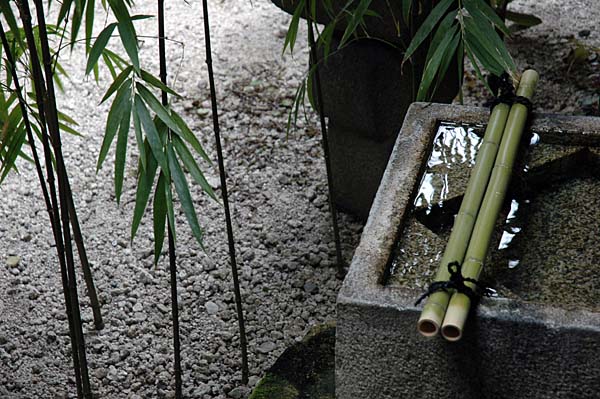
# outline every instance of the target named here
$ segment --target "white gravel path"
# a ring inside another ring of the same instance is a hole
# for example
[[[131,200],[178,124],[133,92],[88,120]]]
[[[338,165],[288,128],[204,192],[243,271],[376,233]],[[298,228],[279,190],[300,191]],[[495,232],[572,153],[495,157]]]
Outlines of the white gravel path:
[[[335,318],[335,297],[341,283],[335,278],[334,255],[318,124],[312,115],[289,139],[285,134],[288,108],[305,68],[306,53],[301,39],[295,58],[280,55],[289,17],[266,0],[224,0],[211,2],[211,18],[217,88],[237,240],[250,349],[251,386],[280,353],[313,324]],[[98,103],[109,82],[105,75],[99,86],[81,75],[84,65],[82,49],[76,49],[72,57],[61,60],[71,75],[60,101],[64,111],[77,118],[85,138],[64,137],[64,151],[103,309],[106,327],[101,333],[92,330],[91,313],[84,299],[86,340],[93,384],[99,398],[160,398],[173,396],[169,281],[165,256],[156,270],[152,264],[151,222],[146,218],[132,247],[128,239],[135,191],[133,174],[127,175],[120,207],[114,202],[111,161],[96,175],[95,167],[108,107]],[[57,262],[36,176],[30,165],[20,162],[21,175],[12,175],[0,188],[0,398],[62,398],[74,395],[68,337]],[[194,187],[193,194],[206,235],[204,253],[193,240],[182,213],[178,212],[178,243],[184,394],[191,398],[224,398],[240,384],[239,349],[222,208]],[[546,24],[518,34],[511,43],[520,66],[530,64],[542,70],[541,109],[566,113],[579,113],[582,99],[600,90],[600,75],[597,58],[566,73],[567,37],[588,28],[590,35],[580,39],[600,47],[600,6],[596,0],[555,1],[516,0],[518,9],[533,10]],[[215,158],[209,109],[200,1],[186,3],[180,0],[167,2],[167,31],[171,39],[185,42],[185,58],[178,44],[168,43],[169,63],[176,88],[184,97],[173,106],[184,113],[211,157]],[[341,221],[345,259],[350,260],[362,226],[344,214]],[[156,39],[144,39],[141,52],[144,68],[157,72]],[[479,85],[468,79],[467,104],[483,102]],[[139,23],[140,34],[155,36],[155,19]],[[154,14],[155,1],[138,1],[139,13]],[[218,188],[217,167],[203,164],[210,182]],[[20,256],[19,267],[7,267],[8,255]],[[135,153],[128,158],[129,167],[136,165]],[[244,394],[244,389],[235,389],[230,395]]]

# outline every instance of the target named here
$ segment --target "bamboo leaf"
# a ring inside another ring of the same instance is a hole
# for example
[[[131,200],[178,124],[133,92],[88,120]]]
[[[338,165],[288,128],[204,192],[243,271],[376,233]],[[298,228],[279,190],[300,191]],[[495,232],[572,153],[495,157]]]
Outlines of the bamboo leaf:
[[[349,21],[342,37],[339,47],[343,47],[346,42],[353,36],[357,28],[362,21],[372,1],[373,0],[360,0]]]
[[[454,10],[449,12],[440,23],[430,43],[426,59],[430,59],[433,54],[434,50],[438,48],[439,43],[441,42],[452,25],[456,20],[458,10]]]
[[[88,59],[86,67],[86,75],[89,74],[97,63],[99,58],[102,54],[114,30],[117,26],[116,22],[107,26],[98,36],[91,49],[89,53]]]
[[[87,0],[86,13],[86,25],[85,30],[86,48],[86,52],[90,47],[91,39],[93,32],[95,12],[95,0]]]
[[[123,83],[131,73],[133,69],[133,67],[131,66],[126,67],[113,82],[102,99],[100,103],[104,103],[113,93],[119,89]]]
[[[291,54],[293,51],[296,41],[299,23],[300,17],[303,12],[305,4],[305,0],[300,0],[294,12],[285,38],[284,45],[282,53],[284,53],[289,45]]]
[[[168,176],[169,168],[168,170],[167,160],[163,151],[163,143],[148,110],[141,97],[137,94],[135,94],[135,106],[136,112],[140,120],[142,126],[145,132],[153,155],[164,173]]]
[[[502,33],[508,37],[511,36],[511,33],[502,20],[492,8],[482,0],[464,0],[463,4],[465,7],[473,17],[479,16],[481,20],[487,19],[499,29]]]
[[[136,83],[136,87],[139,94],[144,100],[145,102],[156,114],[170,129],[178,134],[180,133],[179,128],[177,124],[172,118],[167,108],[155,97],[153,93],[140,83]]]
[[[146,148],[147,160],[147,168],[141,171],[138,178],[134,212],[131,228],[131,241],[133,241],[146,208],[154,179],[158,165],[151,152],[147,141],[143,144]]]
[[[172,141],[175,149],[181,160],[186,168],[190,173],[194,179],[208,195],[216,201],[218,200],[212,188],[208,182],[200,169],[197,164],[193,156],[184,143],[179,137],[174,136]]]
[[[138,48],[137,37],[134,25],[133,26],[132,19],[126,5],[122,0],[108,0],[110,6],[113,11],[118,22],[118,28],[122,43],[130,59],[135,70],[139,71],[140,68],[139,63]]]
[[[172,143],[167,143],[167,152],[170,170],[174,185],[183,209],[185,215],[190,226],[194,236],[200,245],[202,245],[202,232],[199,225],[186,179],[176,157]]]
[[[146,153],[145,155],[146,148],[144,142],[140,121],[137,112],[134,112],[133,115],[134,127],[137,145],[140,153],[139,156],[141,163],[141,168],[145,171],[147,167],[146,158]]]
[[[466,29],[466,34],[471,36],[472,40],[478,43],[478,45],[494,59],[496,63],[501,64],[501,71],[513,72],[517,69],[512,58],[508,52],[503,41],[489,23],[485,21],[477,20],[477,21],[473,18],[463,18]]]
[[[0,13],[5,19],[12,33],[16,43],[18,43],[22,50],[26,47],[22,39],[21,32],[16,19],[9,2],[7,1],[0,1]]]
[[[402,0],[402,15],[404,22],[407,26],[410,24],[411,14],[412,4],[413,0]]]
[[[417,95],[417,101],[423,101],[427,99],[427,95],[434,78],[438,72],[440,66],[451,42],[458,34],[458,27],[454,25],[447,33],[437,47],[432,56],[426,63],[425,69],[423,75]],[[452,55],[446,57],[451,59]],[[457,48],[455,47],[452,53]]]
[[[173,201],[172,193],[170,184],[165,184],[165,192],[167,212],[167,218],[172,234],[174,243],[176,241],[176,229],[174,212]]]
[[[165,179],[164,174],[160,173],[154,194],[153,205],[153,215],[154,247],[154,264],[157,265],[163,246],[165,234],[165,228],[167,212]]]
[[[127,102],[130,102],[131,92],[131,80],[127,80],[118,91],[108,114],[104,137],[98,159],[96,172],[98,172],[104,161],[116,134],[122,118],[123,110]]]
[[[170,94],[178,97],[181,98],[181,96],[173,90],[164,84],[157,78],[148,72],[142,69],[141,72],[141,76],[143,80],[155,87]]]
[[[171,116],[181,130],[178,133],[184,140],[188,142],[197,153],[205,160],[212,165],[212,161],[208,156],[197,138],[187,125],[180,115],[173,110],[171,110]]]
[[[481,63],[483,67],[496,76],[500,76],[505,70],[503,66],[484,44],[482,44],[480,40],[481,38],[471,31],[467,29],[465,32],[464,41],[468,44],[469,48],[475,56]]]
[[[440,20],[455,0],[442,0],[431,12],[418,30],[405,53],[403,60],[403,62],[406,62],[429,35]]]
[[[541,19],[534,15],[515,12],[511,11],[506,11],[506,19],[511,21],[522,27],[532,27],[538,25],[542,23]]]
[[[120,115],[122,115],[118,132],[115,159],[115,193],[117,202],[119,205],[122,191],[127,147],[127,139],[130,126],[131,110],[132,107],[130,98],[128,98]]]

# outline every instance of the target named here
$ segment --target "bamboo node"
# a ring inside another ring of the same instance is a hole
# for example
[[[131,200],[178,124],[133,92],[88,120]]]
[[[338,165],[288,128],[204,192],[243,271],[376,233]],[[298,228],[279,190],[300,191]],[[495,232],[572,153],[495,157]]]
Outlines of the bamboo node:
[[[435,281],[430,284],[426,292],[419,297],[415,303],[415,306],[419,305],[424,299],[436,292],[441,291],[449,292],[449,290],[454,290],[467,296],[473,302],[477,300],[482,296],[490,297],[496,295],[496,291],[487,285],[481,282],[471,278],[465,277],[462,274],[462,264],[456,261],[448,263],[448,271],[450,275],[449,279],[446,281]],[[474,284],[474,289],[466,285],[467,282]]]

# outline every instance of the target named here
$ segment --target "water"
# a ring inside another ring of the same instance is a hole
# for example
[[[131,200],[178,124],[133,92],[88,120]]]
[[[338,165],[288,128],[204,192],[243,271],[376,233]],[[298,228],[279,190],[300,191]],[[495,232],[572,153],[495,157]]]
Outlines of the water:
[[[484,268],[482,279],[491,284],[500,296],[567,307],[574,306],[596,309],[600,307],[600,215],[600,143],[595,147],[576,146],[545,143],[539,135],[530,135],[528,151],[518,161],[492,243]],[[406,221],[390,262],[388,285],[417,287],[423,289],[430,283],[439,266],[439,262],[448,240],[454,217],[459,208],[481,139],[482,128],[445,125],[439,127],[412,209]]]

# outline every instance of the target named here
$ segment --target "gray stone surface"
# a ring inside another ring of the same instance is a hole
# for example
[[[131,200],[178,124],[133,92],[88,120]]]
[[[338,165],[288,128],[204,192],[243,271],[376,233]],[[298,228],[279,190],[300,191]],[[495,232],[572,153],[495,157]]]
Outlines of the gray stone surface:
[[[564,308],[559,304],[551,305],[500,298],[484,299],[468,320],[463,339],[456,343],[449,343],[439,338],[428,340],[417,334],[416,323],[421,309],[412,305],[423,290],[418,287],[412,288],[384,285],[384,275],[399,228],[407,216],[432,137],[439,121],[470,123],[485,123],[489,114],[488,109],[416,103],[411,107],[397,141],[347,277],[338,296],[336,355],[336,386],[338,399],[411,397],[418,398],[596,398],[600,368],[597,359],[600,342],[600,313],[588,307]],[[533,121],[532,129],[549,140],[554,136],[575,145],[587,145],[600,138],[600,119],[588,117],[568,117],[553,115],[538,115]]]

